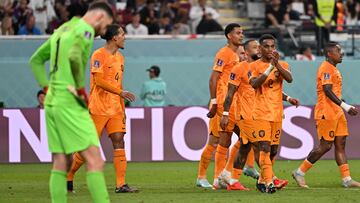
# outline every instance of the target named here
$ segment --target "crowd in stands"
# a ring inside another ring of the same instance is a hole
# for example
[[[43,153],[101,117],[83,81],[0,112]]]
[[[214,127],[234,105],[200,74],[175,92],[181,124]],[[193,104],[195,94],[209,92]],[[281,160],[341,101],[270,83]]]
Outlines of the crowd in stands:
[[[203,34],[215,31],[221,31],[222,27],[216,20],[219,16],[218,12],[213,8],[206,6],[206,0],[125,0],[118,2],[111,0],[107,0],[113,7],[116,22],[127,28],[127,34],[132,35],[175,34],[184,34],[199,33]],[[53,33],[55,29],[65,22],[69,20],[74,16],[81,16],[86,12],[88,5],[94,0],[0,0],[0,16],[1,30],[0,34],[5,35],[34,35],[49,34]],[[117,7],[119,3],[126,6],[121,8]]]

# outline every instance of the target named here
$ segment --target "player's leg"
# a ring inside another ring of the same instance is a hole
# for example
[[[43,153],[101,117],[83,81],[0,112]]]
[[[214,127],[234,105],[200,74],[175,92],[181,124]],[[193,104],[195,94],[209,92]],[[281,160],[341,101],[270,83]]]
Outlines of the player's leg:
[[[86,180],[88,188],[92,197],[93,202],[96,203],[106,203],[110,202],[107,190],[104,176],[103,172],[104,162],[101,156],[100,151],[98,146],[96,146],[92,145],[85,150],[80,152],[80,153],[84,158],[86,162],[87,169]]]
[[[254,178],[254,179],[258,179],[260,174],[259,173],[256,169],[255,166],[255,155],[254,151],[253,144],[251,144],[251,147],[249,152],[247,156],[246,164],[243,170],[244,175]]]
[[[86,177],[87,183],[93,202],[97,202],[102,203],[109,202],[109,199],[103,172],[104,161],[102,160],[99,148],[100,144],[96,129],[94,124],[87,109],[84,108],[79,105],[75,105],[70,107],[58,107],[56,110],[59,115],[56,119],[57,125],[62,127],[60,133],[61,135],[62,145],[65,150],[65,154],[70,154],[76,152],[80,152],[81,156],[84,157],[87,167],[87,172]]]
[[[319,145],[314,148],[309,154],[299,167],[299,168],[292,172],[292,176],[296,182],[297,182],[298,186],[308,188],[307,184],[306,186],[305,177],[304,179],[305,174],[313,165],[317,161],[327,152],[330,150],[333,144],[335,136],[335,131],[337,127],[337,121],[321,119],[316,121],[317,127],[317,131],[318,137],[320,141]]]
[[[70,156],[66,156],[65,154],[61,153],[53,153],[53,167],[51,172],[49,185],[50,187],[50,191],[52,203],[62,203],[67,202],[66,180],[66,172],[68,171],[70,164]]]
[[[72,163],[69,171],[67,175],[67,189],[69,192],[73,192],[74,191],[73,182],[74,177],[76,172],[80,169],[80,167],[84,164],[85,160],[80,154],[80,153],[77,152],[73,154],[72,159]],[[108,122],[109,118],[105,116],[91,115],[91,117],[94,123],[96,128],[97,134],[99,137],[100,138],[104,127],[107,122]]]
[[[65,150],[62,144],[61,136],[58,131],[55,121],[56,121],[57,114],[56,110],[52,107],[46,105],[45,108],[46,126],[48,138],[49,151],[51,151],[53,155],[53,167],[50,175],[49,186],[51,199],[53,203],[62,203],[67,201],[66,182],[66,173],[68,169],[68,161],[65,155]]]
[[[348,132],[347,122],[345,116],[342,116],[339,120],[337,128],[335,134],[335,138],[334,142],[335,148],[335,157],[337,164],[339,167],[342,179],[342,183],[344,187],[360,187],[360,183],[352,179],[350,175],[349,165],[347,163],[347,159],[345,149],[346,143],[346,139],[349,133]]]
[[[106,129],[112,142],[114,151],[114,157],[113,161],[116,175],[116,185],[115,192],[117,193],[138,192],[138,190],[134,188],[130,188],[127,183],[126,185],[125,179],[127,164],[125,149],[125,145],[124,138],[126,131],[126,120],[124,112],[123,114],[115,116],[110,118],[106,125]]]
[[[196,183],[197,186],[205,188],[212,188],[212,185],[210,184],[206,178],[206,172],[209,165],[211,161],[211,159],[214,153],[219,142],[219,137],[214,135],[214,133],[210,131],[209,139],[207,144],[202,153],[201,156],[199,163],[198,171],[198,175]]]
[[[234,161],[239,151],[240,145],[240,139],[239,140],[231,147],[230,152],[225,168],[225,170],[230,172],[231,173],[233,169]],[[240,138],[240,133],[240,129],[236,124],[235,126],[233,132]]]
[[[276,191],[272,181],[272,165],[270,157],[271,145],[271,126],[269,121],[257,120],[259,121],[255,121],[254,129],[257,134],[257,138],[259,146],[259,161],[261,172],[261,174],[259,179],[257,183],[257,189],[262,192],[273,193]]]

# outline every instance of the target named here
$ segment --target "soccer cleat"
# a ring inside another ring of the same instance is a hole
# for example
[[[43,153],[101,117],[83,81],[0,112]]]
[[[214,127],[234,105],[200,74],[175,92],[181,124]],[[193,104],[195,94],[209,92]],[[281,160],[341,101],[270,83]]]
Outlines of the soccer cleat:
[[[75,193],[75,191],[73,189],[73,181],[67,181],[67,190],[68,192]]]
[[[213,186],[209,183],[207,179],[203,178],[205,179],[197,179],[196,184],[196,186],[204,188],[212,188]]]
[[[351,179],[347,181],[343,181],[342,184],[343,186],[347,188],[354,187],[360,187],[360,183],[354,180]]]
[[[266,187],[264,183],[258,183],[258,181],[256,181],[256,186],[257,190],[263,193],[267,192],[266,191]]]
[[[276,188],[274,184],[272,183],[270,183],[270,184],[266,186],[266,193],[272,194],[276,192]]]
[[[233,190],[237,190],[248,191],[251,189],[244,187],[246,186],[244,186],[239,182],[235,182],[234,184],[230,185],[227,186],[227,189],[228,191]]]
[[[253,167],[249,168],[251,167],[244,167],[243,172],[244,175],[251,177],[255,179],[258,179],[259,178],[259,174],[257,170]]]
[[[231,177],[231,173],[227,171],[223,170],[219,176],[218,179],[220,184],[221,183],[230,184]]]
[[[275,186],[277,190],[281,190],[283,188],[288,184],[288,180],[282,180],[277,178],[273,180],[274,186]]]
[[[212,186],[214,187],[211,187],[215,190],[221,189],[225,189],[227,188],[227,184],[225,182],[221,181],[218,180],[220,179],[214,179],[213,185]]]
[[[127,185],[129,184],[124,184],[124,185],[118,188],[115,188],[115,193],[134,193],[139,192],[139,190],[135,188],[131,188]]]
[[[296,182],[299,187],[305,188],[309,188],[308,185],[307,186],[305,180],[304,176],[297,173],[297,170],[296,170],[292,172],[292,176],[293,178]]]

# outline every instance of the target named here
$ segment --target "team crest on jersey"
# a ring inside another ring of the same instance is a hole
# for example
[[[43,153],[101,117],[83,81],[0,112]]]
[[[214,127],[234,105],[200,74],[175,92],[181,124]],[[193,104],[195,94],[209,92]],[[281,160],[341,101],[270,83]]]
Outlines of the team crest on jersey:
[[[90,33],[92,32],[85,31],[84,36],[86,38],[90,39],[92,34]]]
[[[98,60],[94,60],[94,64],[92,65],[96,68],[99,68],[100,66],[100,62]]]
[[[324,73],[324,80],[329,80],[330,78],[330,73]]]
[[[223,60],[219,59],[217,61],[217,66],[222,66],[223,64]]]
[[[230,76],[230,80],[235,80],[235,76],[237,76],[233,73],[231,73]]]

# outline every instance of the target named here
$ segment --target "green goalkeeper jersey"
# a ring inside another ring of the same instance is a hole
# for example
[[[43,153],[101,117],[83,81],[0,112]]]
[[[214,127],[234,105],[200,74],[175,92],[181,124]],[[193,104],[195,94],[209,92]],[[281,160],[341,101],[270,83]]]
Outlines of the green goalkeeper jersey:
[[[85,87],[86,65],[91,53],[94,37],[94,29],[82,19],[75,17],[57,29],[51,37],[43,44],[39,47],[30,59],[30,64],[36,79],[41,87],[49,86],[45,101],[45,105],[63,105],[70,106],[76,104],[77,102],[76,98],[68,91],[68,86],[72,86],[76,88],[80,88]],[[49,80],[46,72],[45,63],[50,59],[50,75]]]

